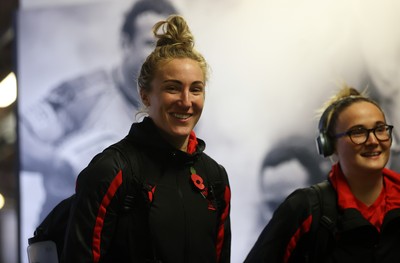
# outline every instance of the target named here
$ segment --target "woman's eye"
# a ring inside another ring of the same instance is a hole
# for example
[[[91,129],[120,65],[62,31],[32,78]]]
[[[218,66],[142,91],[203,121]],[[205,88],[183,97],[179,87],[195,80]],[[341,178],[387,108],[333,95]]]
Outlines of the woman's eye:
[[[379,126],[375,128],[375,131],[378,132],[385,132],[386,130],[386,126]]]
[[[193,87],[191,90],[192,92],[197,94],[198,93],[202,93],[204,89],[202,88],[204,87]]]
[[[178,87],[174,86],[169,86],[165,87],[165,90],[170,92],[174,92],[178,90]]]
[[[362,128],[358,129],[355,129],[351,131],[350,130],[351,135],[356,136],[361,136],[365,134],[366,132],[366,130]]]

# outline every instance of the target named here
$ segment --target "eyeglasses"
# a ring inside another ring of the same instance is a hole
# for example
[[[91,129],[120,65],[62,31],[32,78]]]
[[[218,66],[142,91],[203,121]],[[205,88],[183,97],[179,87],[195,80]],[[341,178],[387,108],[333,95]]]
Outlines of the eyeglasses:
[[[380,125],[376,127],[371,129],[365,129],[367,128],[360,127],[341,133],[335,135],[335,138],[340,138],[347,135],[354,144],[359,145],[364,144],[368,139],[371,132],[374,134],[378,141],[387,141],[392,138],[391,137],[393,126],[391,125]]]

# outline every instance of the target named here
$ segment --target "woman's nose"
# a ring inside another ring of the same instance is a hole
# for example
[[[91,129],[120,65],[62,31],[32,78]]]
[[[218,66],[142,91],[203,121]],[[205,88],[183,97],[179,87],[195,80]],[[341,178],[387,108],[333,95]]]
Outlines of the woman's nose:
[[[184,90],[185,91],[182,91],[180,100],[183,106],[187,106],[190,107],[191,103],[190,98],[190,94],[189,92]]]
[[[366,143],[377,143],[375,144],[379,143],[379,141],[376,136],[374,131],[372,130],[370,130],[367,136],[367,140]]]

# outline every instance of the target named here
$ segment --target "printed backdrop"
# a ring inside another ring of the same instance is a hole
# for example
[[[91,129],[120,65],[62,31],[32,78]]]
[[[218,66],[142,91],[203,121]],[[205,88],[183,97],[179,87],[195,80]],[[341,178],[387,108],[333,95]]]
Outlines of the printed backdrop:
[[[232,262],[242,262],[260,232],[271,216],[272,210],[294,189],[324,179],[332,163],[317,155],[314,139],[317,135],[316,111],[327,98],[334,94],[339,84],[345,82],[357,88],[369,87],[370,94],[383,105],[390,123],[394,124],[396,136],[391,167],[396,169],[399,162],[393,161],[399,154],[398,137],[400,133],[400,33],[397,28],[400,23],[400,1],[349,0],[329,1],[307,0],[299,2],[271,0],[206,0],[200,1],[172,0],[172,4],[187,20],[196,38],[196,45],[211,65],[211,76],[207,91],[205,110],[197,129],[198,136],[206,141],[208,154],[224,165],[229,174],[232,190]],[[45,212],[44,207],[49,207],[73,192],[74,178],[61,176],[69,172],[73,173],[85,167],[94,153],[127,133],[130,122],[135,120],[129,106],[112,110],[99,112],[91,115],[91,122],[83,129],[73,125],[96,96],[114,96],[117,101],[121,95],[106,92],[116,92],[109,75],[122,59],[120,29],[126,11],[131,7],[135,0],[89,1],[79,0],[56,5],[50,1],[24,1],[17,20],[18,41],[17,46],[18,68],[21,166],[20,177],[21,255],[23,262],[27,262],[26,250],[27,242]],[[118,130],[99,134],[99,127],[107,126],[106,120],[115,122],[115,116],[120,116]],[[50,106],[56,109],[67,109],[74,114],[72,119],[59,110],[59,115],[53,115]],[[75,96],[88,96],[90,99],[74,104],[67,99]],[[59,136],[62,131],[60,127],[67,129],[70,136]],[[79,85],[92,86],[81,91]],[[92,72],[104,72],[98,76]]]

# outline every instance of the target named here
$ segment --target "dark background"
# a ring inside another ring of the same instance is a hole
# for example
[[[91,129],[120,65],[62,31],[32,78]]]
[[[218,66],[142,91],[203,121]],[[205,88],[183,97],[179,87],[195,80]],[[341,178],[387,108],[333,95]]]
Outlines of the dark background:
[[[0,262],[8,263],[17,262],[17,221],[18,200],[17,161],[16,128],[15,124],[16,116],[16,102],[5,108],[0,108],[0,192],[4,197],[6,202],[4,207],[0,211]],[[15,33],[12,29],[16,11],[19,5],[19,0],[0,0],[0,80],[3,80],[11,71],[15,71]],[[10,222],[14,222],[11,227],[16,229],[6,229],[16,234],[13,237],[6,236],[5,229],[1,229],[6,225],[9,226]]]

